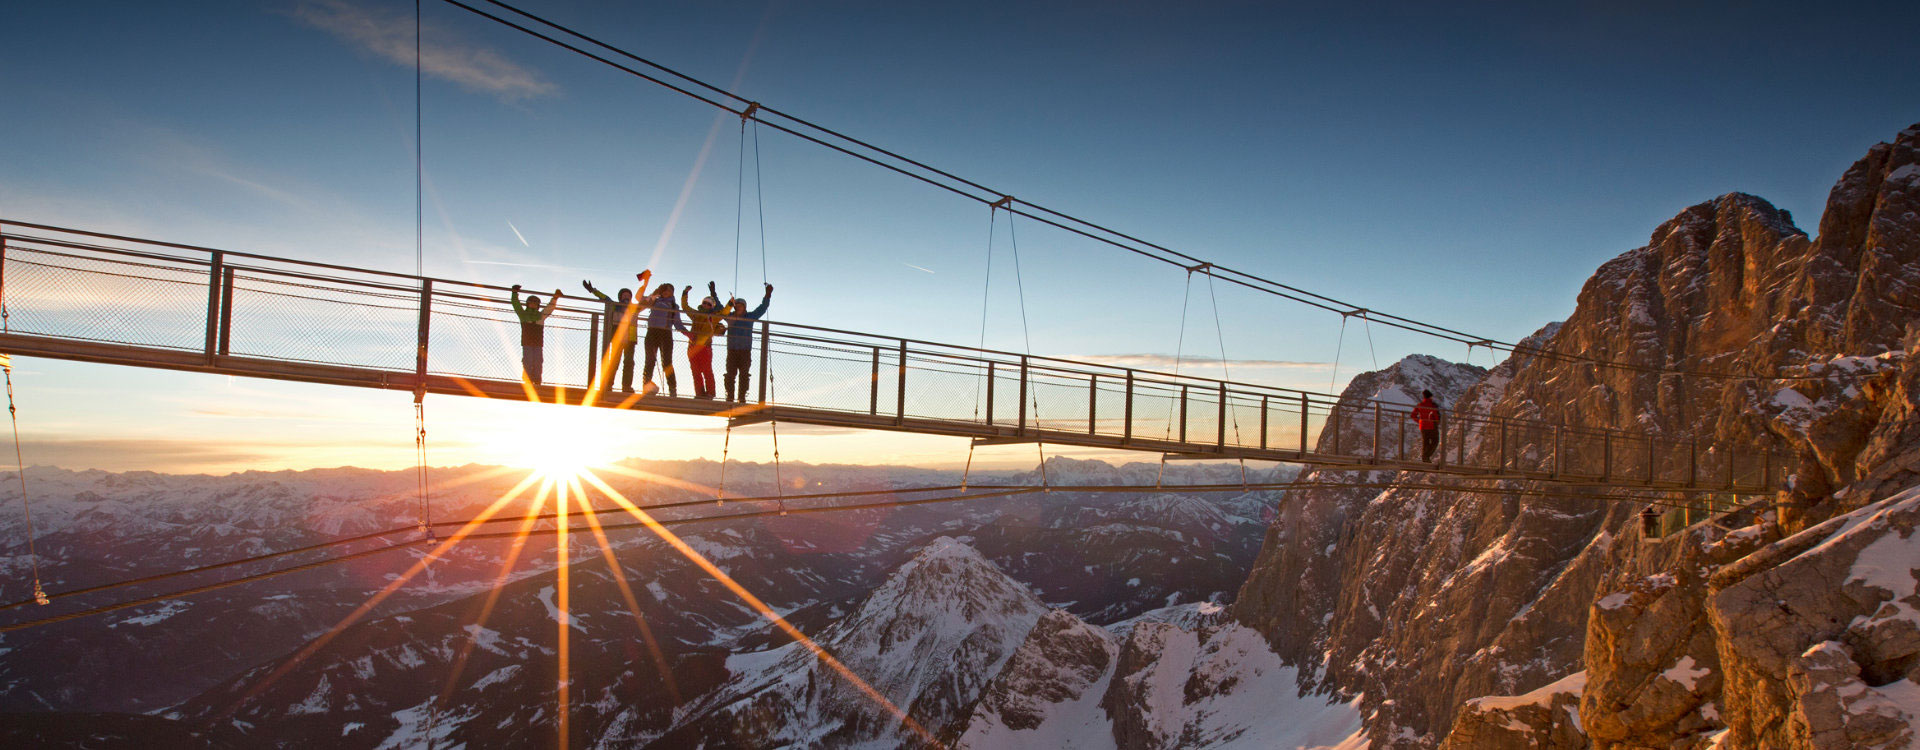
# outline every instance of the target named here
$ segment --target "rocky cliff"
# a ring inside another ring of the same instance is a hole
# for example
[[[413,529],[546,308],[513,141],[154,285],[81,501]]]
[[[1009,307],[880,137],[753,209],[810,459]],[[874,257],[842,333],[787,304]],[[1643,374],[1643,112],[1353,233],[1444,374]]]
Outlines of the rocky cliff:
[[[1911,525],[1889,498],[1914,483],[1920,428],[1905,365],[1908,326],[1920,302],[1920,126],[1870,150],[1834,187],[1815,240],[1765,200],[1736,192],[1689,208],[1654,230],[1649,243],[1605,263],[1585,285],[1568,320],[1542,329],[1524,347],[1618,363],[1604,366],[1570,357],[1518,354],[1463,386],[1432,388],[1444,401],[1506,417],[1608,426],[1745,447],[1791,449],[1793,488],[1772,502],[1657,540],[1642,539],[1632,518],[1640,508],[1589,492],[1580,497],[1532,497],[1519,492],[1308,490],[1291,493],[1232,612],[1302,673],[1302,688],[1359,696],[1375,748],[1450,746],[1576,747],[1786,747],[1899,746],[1904,676],[1913,659],[1910,567],[1920,567],[1914,554],[1861,574],[1855,549],[1894,544]],[[1554,451],[1553,442],[1523,434],[1502,447],[1470,425],[1448,447],[1481,456],[1497,448],[1541,460]],[[1356,379],[1348,397],[1372,396],[1401,375],[1402,362],[1374,379]],[[1815,524],[1847,511],[1870,514],[1872,533]],[[1670,470],[1624,454],[1615,469],[1629,475]],[[1702,462],[1725,469],[1727,457],[1708,455]]]

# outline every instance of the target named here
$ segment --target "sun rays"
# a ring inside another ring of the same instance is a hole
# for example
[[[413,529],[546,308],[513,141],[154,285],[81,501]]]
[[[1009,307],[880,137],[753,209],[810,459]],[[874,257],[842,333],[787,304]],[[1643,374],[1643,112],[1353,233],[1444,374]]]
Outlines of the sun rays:
[[[572,598],[575,532],[584,531],[598,550],[619,595],[619,602],[594,602],[596,610],[624,606],[669,699],[677,706],[683,700],[670,658],[655,635],[599,514],[623,513],[653,533],[669,548],[721,584],[775,629],[791,639],[866,698],[879,711],[929,745],[938,746],[938,740],[907,713],[827,650],[601,476],[605,473],[662,490],[712,498],[714,487],[616,464],[607,453],[613,437],[576,415],[587,410],[549,408],[509,437],[525,475],[473,517],[443,539],[428,538],[413,542],[426,548],[414,563],[322,634],[253,685],[233,704],[236,709],[305,662],[465,541],[504,539],[510,543],[460,644],[451,656],[444,679],[428,699],[430,723],[456,701],[462,679],[531,541],[550,533],[554,551],[554,728],[557,747],[568,748],[574,732],[572,642],[577,623]],[[546,388],[522,381],[528,401],[549,406],[568,406],[569,389],[558,386]],[[584,391],[574,389],[580,405],[598,401],[608,374],[604,368],[594,384]],[[484,525],[518,521],[512,532],[475,534]],[[632,394],[618,404],[604,404],[626,410],[640,399]],[[481,478],[494,480],[506,472],[493,471]],[[585,524],[575,527],[574,515],[584,516]],[[465,485],[482,479],[469,477],[458,482]],[[602,497],[614,507],[595,506]],[[471,393],[480,390],[462,382]]]

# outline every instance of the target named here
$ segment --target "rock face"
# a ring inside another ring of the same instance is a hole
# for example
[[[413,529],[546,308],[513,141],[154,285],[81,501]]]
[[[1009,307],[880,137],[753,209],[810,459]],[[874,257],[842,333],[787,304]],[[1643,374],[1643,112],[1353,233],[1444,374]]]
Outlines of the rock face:
[[[1582,726],[1579,704],[1581,693],[1587,682],[1587,674],[1580,672],[1520,696],[1494,696],[1472,699],[1463,704],[1448,736],[1441,746],[1442,750],[1585,750],[1590,744]]]
[[[1648,244],[1605,263],[1585,285],[1568,320],[1542,329],[1517,354],[1466,386],[1433,389],[1447,402],[1506,417],[1651,432],[1676,448],[1691,438],[1748,449],[1790,448],[1795,482],[1783,508],[1655,542],[1640,539],[1633,518],[1639,504],[1523,495],[1421,491],[1306,490],[1290,493],[1231,614],[1266,637],[1310,686],[1361,697],[1373,748],[1433,747],[1456,728],[1489,738],[1487,713],[1461,709],[1471,699],[1524,693],[1585,669],[1581,716],[1594,747],[1809,747],[1801,737],[1891,738],[1870,717],[1837,723],[1814,695],[1857,696],[1840,655],[1860,665],[1861,684],[1878,690],[1892,661],[1843,639],[1847,651],[1817,650],[1801,665],[1787,663],[1840,633],[1795,632],[1776,645],[1785,656],[1748,665],[1730,649],[1750,611],[1719,622],[1737,587],[1723,588],[1723,569],[1746,567],[1755,550],[1821,520],[1920,482],[1920,380],[1908,382],[1909,323],[1920,306],[1920,126],[1870,150],[1834,187],[1816,240],[1796,228],[1788,215],[1754,196],[1734,193],[1689,208],[1655,230]],[[1477,456],[1506,455],[1524,461],[1570,461],[1541,433],[1497,436],[1468,424],[1445,447]],[[1616,455],[1616,475],[1673,477],[1685,464]],[[1704,477],[1765,469],[1710,453],[1699,457]],[[1626,363],[1600,367],[1534,350]],[[1380,385],[1357,378],[1348,396],[1371,395]],[[1756,373],[1793,374],[1789,380],[1742,377]],[[1846,716],[1867,717],[1873,710],[1841,706]],[[1752,699],[1751,684],[1775,691]]]
[[[1916,574],[1920,574],[1920,489],[1914,489],[1819,525],[1772,545],[1716,575],[1708,614],[1720,638],[1720,657],[1727,670],[1725,697],[1731,746],[1770,748],[1909,747],[1915,736],[1912,723],[1920,719],[1920,597],[1916,597]]]
[[[1706,617],[1709,575],[1779,537],[1773,524],[1757,524],[1731,531],[1716,524],[1700,524],[1664,538],[1622,545],[1601,588],[1602,594],[1588,610],[1584,659],[1589,668],[1584,694],[1579,697],[1584,729],[1596,748],[1687,747],[1702,742],[1723,728],[1720,698],[1723,682],[1717,644],[1720,638]]]

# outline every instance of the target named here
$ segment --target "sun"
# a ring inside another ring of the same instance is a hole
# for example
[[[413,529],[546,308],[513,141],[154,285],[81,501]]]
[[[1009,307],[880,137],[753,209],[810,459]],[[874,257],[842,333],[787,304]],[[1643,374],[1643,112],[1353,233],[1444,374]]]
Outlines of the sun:
[[[596,463],[581,450],[582,446],[572,444],[567,440],[533,442],[526,446],[524,461],[528,466],[543,477],[557,481],[564,481],[577,477]]]
[[[501,450],[512,464],[526,467],[545,479],[561,483],[576,478],[596,467],[608,464],[621,458],[616,453],[634,438],[631,432],[620,430],[601,415],[580,415],[575,408],[549,406],[541,411],[551,412],[532,422],[529,430],[512,434],[509,444],[501,446]]]

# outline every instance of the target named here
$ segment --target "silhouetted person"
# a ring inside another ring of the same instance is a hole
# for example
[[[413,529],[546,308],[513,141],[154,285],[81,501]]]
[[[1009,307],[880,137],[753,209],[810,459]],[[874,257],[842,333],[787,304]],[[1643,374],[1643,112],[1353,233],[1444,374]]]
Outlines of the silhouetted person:
[[[703,299],[696,309],[688,300],[689,288],[681,291],[681,306],[687,310],[692,325],[686,334],[689,340],[688,356],[694,382],[695,398],[712,400],[715,396],[715,382],[712,364],[712,343],[715,336],[727,329],[720,316],[721,309],[714,283],[709,281],[710,295]]]
[[[1440,442],[1440,411],[1430,391],[1422,390],[1423,398],[1410,413],[1410,418],[1416,422],[1421,432],[1423,448],[1422,461],[1431,462]]]
[[[524,305],[520,298],[521,286],[516,284],[511,289],[511,303],[513,311],[520,324],[521,334],[523,376],[529,383],[541,384],[544,358],[544,322],[556,309],[562,296],[561,290],[555,290],[546,307],[542,309],[540,299],[535,295],[528,295]]]
[[[641,302],[648,312],[648,326],[644,342],[644,360],[643,373],[644,387],[649,395],[658,391],[652,379],[657,360],[660,364],[670,397],[677,396],[677,383],[673,361],[673,343],[672,334],[674,330],[686,330],[680,319],[680,311],[674,297],[674,285],[663,283],[652,294]],[[639,275],[643,285],[650,276],[650,271]]]
[[[758,307],[749,312],[743,299],[734,298],[729,301],[724,319],[728,345],[724,382],[728,401],[746,401],[750,381],[754,323],[765,314],[769,306],[773,285],[765,284],[765,296]]]
[[[621,376],[621,389],[628,392],[633,390],[636,339],[635,328],[639,306],[634,303],[631,290],[624,288],[617,291],[617,299],[607,297],[588,281],[583,280],[583,285],[590,294],[605,303],[604,328],[602,339],[604,348],[602,381],[610,389],[617,370]],[[643,289],[650,272],[642,272],[641,276]]]

